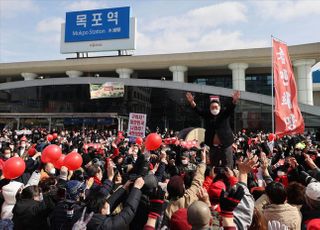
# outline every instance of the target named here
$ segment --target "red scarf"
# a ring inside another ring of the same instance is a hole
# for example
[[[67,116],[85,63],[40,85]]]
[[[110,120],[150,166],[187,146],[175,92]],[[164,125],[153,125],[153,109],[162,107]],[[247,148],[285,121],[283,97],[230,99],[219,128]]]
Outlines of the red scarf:
[[[101,186],[102,184],[101,180],[100,180],[96,177],[94,177],[94,183],[95,183]]]

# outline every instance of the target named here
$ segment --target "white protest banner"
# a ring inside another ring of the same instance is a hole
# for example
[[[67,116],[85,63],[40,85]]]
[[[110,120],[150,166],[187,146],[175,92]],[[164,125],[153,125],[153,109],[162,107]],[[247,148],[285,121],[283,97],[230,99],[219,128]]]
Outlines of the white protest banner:
[[[124,84],[120,82],[107,82],[102,85],[100,84],[90,84],[90,99],[108,98],[112,98],[123,97],[124,95]]]
[[[19,135],[31,135],[32,133],[32,131],[30,130],[16,130],[16,134]]]
[[[130,113],[129,116],[128,135],[132,137],[145,137],[146,121],[147,114],[135,113]]]

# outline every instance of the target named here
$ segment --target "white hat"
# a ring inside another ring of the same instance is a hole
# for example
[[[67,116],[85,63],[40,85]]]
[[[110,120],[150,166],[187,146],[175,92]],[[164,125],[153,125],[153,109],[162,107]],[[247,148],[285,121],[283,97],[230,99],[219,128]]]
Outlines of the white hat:
[[[320,201],[320,182],[313,182],[309,184],[306,189],[306,196],[310,199],[316,201]]]

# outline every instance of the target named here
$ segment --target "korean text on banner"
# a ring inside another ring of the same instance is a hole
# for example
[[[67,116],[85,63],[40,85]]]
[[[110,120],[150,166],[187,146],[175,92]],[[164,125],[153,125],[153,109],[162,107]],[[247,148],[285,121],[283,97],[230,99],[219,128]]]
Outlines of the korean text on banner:
[[[274,76],[275,98],[275,132],[279,137],[283,137],[285,135],[304,133],[304,127],[305,127],[303,118],[300,110],[298,105],[296,85],[293,71],[291,62],[288,51],[287,45],[277,40],[273,39],[273,64]]]
[[[90,99],[107,98],[112,98],[123,97],[124,95],[124,85],[123,83],[109,82],[102,85],[100,84],[90,84]]]
[[[129,116],[128,135],[132,137],[136,137],[140,136],[141,137],[145,137],[146,121],[147,114],[135,113],[130,113]]]

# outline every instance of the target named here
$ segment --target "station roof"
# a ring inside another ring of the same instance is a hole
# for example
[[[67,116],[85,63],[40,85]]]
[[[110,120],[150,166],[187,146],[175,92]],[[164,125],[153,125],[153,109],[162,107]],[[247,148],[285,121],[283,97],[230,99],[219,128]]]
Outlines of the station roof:
[[[134,70],[168,69],[169,66],[178,65],[188,66],[188,68],[212,68],[223,69],[227,68],[228,64],[238,62],[248,63],[250,68],[263,67],[271,67],[271,47],[259,48],[217,51],[196,52],[184,53],[163,54],[147,55],[120,56],[108,57],[98,57],[60,60],[40,61],[5,63],[0,63],[0,77],[17,76],[24,72],[29,72],[39,74],[64,74],[69,70],[78,70],[84,72],[95,72],[114,71],[118,68],[130,68]],[[318,63],[320,60],[320,42],[289,46],[289,53],[292,61],[303,59],[315,59]]]

